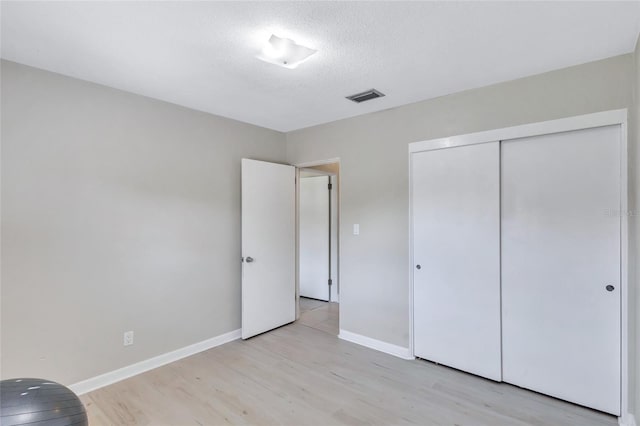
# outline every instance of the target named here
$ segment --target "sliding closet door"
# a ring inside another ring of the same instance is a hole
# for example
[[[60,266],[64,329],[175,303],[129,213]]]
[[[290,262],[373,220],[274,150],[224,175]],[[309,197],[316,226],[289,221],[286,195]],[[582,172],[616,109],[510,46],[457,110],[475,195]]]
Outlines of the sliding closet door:
[[[598,128],[508,141],[502,143],[502,299],[503,325],[503,377],[504,381],[613,414],[620,415],[621,322],[620,261],[620,126]]]
[[[501,380],[500,333],[499,160],[499,143],[490,143],[428,151],[412,154],[412,182],[414,317],[414,352],[416,356],[496,380]]]

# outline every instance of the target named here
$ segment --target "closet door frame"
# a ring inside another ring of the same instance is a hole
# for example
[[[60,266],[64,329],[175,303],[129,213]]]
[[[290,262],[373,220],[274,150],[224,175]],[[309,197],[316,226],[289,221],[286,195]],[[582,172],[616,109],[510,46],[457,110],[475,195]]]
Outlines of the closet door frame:
[[[415,357],[414,348],[414,280],[413,225],[412,184],[413,172],[411,164],[412,154],[420,152],[507,140],[614,125],[619,125],[621,132],[620,150],[621,160],[620,187],[621,245],[620,249],[621,261],[620,267],[621,303],[621,420],[625,421],[629,413],[629,344],[628,340],[629,326],[628,270],[628,164],[627,141],[627,121],[628,111],[626,108],[589,114],[486,131],[410,143],[408,147],[409,189],[409,284],[409,350],[411,355]]]

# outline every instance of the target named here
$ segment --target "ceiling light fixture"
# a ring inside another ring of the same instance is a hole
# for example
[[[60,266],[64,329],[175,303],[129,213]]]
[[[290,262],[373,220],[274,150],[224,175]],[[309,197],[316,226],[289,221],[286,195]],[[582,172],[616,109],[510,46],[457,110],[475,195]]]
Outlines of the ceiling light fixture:
[[[301,45],[296,44],[292,39],[282,38],[272,34],[267,43],[261,52],[257,57],[263,61],[291,69],[295,68],[302,63],[318,51]]]

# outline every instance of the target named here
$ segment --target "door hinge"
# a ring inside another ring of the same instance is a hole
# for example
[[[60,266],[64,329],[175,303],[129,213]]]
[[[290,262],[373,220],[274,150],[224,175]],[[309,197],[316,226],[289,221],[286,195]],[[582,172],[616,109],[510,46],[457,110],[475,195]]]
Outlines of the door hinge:
[[[331,286],[332,284],[332,279],[328,279],[328,285]]]
[[[332,190],[332,183],[329,183],[328,186],[328,190]]]

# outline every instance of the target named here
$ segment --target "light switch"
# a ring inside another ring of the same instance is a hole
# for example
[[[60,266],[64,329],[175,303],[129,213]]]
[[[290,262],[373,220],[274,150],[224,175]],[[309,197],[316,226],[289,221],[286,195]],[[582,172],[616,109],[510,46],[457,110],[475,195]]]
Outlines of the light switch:
[[[359,235],[360,231],[360,229],[359,224],[354,224],[353,227],[353,235]]]

